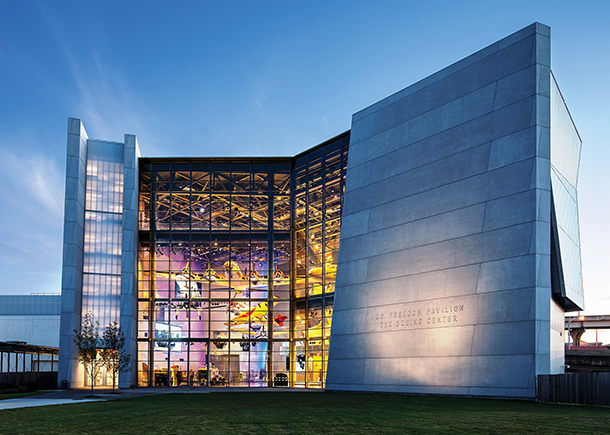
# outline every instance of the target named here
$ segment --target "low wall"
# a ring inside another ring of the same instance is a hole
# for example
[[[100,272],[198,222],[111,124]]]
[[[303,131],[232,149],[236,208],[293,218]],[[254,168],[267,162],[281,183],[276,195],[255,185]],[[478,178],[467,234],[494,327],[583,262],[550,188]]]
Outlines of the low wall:
[[[610,373],[570,373],[554,375],[538,375],[537,400],[544,402],[552,402],[573,403],[593,405],[603,405],[610,406]]]
[[[38,389],[53,389],[57,388],[57,380],[58,373],[56,372],[20,372],[0,373],[0,383],[2,383],[17,386],[22,386],[31,385]]]

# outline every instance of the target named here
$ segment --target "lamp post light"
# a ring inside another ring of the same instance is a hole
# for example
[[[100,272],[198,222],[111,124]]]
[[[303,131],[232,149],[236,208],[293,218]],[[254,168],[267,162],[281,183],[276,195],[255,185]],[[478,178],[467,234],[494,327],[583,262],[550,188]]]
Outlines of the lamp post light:
[[[578,317],[572,318],[572,319],[568,321],[568,349],[572,348],[571,347],[571,323],[576,320],[580,321],[584,321],[585,320],[585,316],[581,316],[579,312],[579,314]]]

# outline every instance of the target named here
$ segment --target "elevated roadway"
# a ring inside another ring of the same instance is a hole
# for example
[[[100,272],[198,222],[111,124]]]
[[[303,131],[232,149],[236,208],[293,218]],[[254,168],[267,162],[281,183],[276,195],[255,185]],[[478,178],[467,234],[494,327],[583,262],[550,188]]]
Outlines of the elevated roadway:
[[[571,343],[568,347],[575,346],[580,346],[580,340],[584,332],[588,329],[610,329],[610,315],[590,315],[584,316],[565,316],[565,329],[571,338]]]

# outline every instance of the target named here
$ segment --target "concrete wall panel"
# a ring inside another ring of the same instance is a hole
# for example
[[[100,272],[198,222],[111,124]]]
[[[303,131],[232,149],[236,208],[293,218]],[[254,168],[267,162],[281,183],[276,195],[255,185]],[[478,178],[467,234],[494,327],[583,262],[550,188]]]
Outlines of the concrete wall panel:
[[[343,287],[345,292],[350,294],[350,298],[340,298],[335,302],[334,309],[338,311],[359,308],[383,305],[384,301],[391,300],[397,303],[404,303],[428,299],[437,299],[441,297],[461,296],[475,293],[480,266],[474,265],[396,278],[380,280],[373,283],[361,284]],[[367,287],[374,290],[366,292]]]
[[[9,316],[0,316],[0,341],[23,341],[30,345],[34,345],[55,347],[59,346],[60,315],[30,315],[17,315]]]

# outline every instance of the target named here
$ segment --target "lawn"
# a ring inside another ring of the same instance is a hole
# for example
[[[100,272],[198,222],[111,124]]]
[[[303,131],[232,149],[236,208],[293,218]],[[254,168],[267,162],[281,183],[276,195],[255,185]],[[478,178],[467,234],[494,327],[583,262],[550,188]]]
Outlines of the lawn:
[[[386,395],[276,392],[218,393],[205,394],[171,394],[96,402],[0,411],[0,434],[87,434],[188,434],[192,433],[243,434],[299,434],[312,433],[335,434],[407,433],[456,434],[551,434],[555,433],[576,434],[608,433],[610,429],[610,408],[540,404],[531,402]]]

